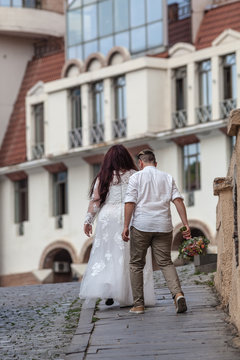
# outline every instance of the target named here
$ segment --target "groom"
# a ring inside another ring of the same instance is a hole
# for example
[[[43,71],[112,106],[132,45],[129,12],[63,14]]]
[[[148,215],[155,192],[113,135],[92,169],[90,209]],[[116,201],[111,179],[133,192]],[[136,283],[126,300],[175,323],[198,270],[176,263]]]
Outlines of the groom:
[[[170,207],[171,201],[175,205],[182,222],[186,229],[183,233],[183,237],[187,238],[191,236],[191,232],[189,227],[185,208],[182,197],[177,188],[174,180],[171,175],[156,169],[157,163],[153,151],[149,149],[145,149],[138,154],[139,164],[140,171],[131,176],[129,182],[125,200],[125,214],[124,229],[122,235],[124,241],[129,241],[129,226],[132,217],[132,225],[130,231],[130,273],[132,289],[133,293],[134,305],[130,311],[131,313],[140,314],[144,312],[143,275],[143,269],[145,265],[145,259],[148,247],[151,246],[153,254],[157,264],[162,271],[169,289],[175,302],[176,310],[177,313],[182,313],[186,311],[187,307],[176,270],[171,260],[172,226]]]

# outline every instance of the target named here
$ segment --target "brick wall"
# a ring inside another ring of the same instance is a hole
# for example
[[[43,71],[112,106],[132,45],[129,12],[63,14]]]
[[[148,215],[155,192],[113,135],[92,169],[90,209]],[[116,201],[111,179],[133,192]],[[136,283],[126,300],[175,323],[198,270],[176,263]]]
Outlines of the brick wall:
[[[64,0],[42,0],[42,9],[55,12],[62,14],[64,13]]]

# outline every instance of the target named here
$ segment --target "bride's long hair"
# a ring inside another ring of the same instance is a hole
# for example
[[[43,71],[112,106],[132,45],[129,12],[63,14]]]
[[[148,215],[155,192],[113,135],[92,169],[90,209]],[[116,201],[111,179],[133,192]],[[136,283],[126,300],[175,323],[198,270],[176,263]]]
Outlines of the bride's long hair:
[[[130,154],[126,148],[122,145],[113,145],[108,151],[104,157],[101,167],[99,172],[92,182],[89,195],[92,196],[95,183],[98,177],[99,181],[99,185],[98,189],[99,193],[100,206],[104,204],[109,190],[109,187],[113,179],[114,173],[117,177],[119,183],[120,181],[120,171],[127,171],[133,169],[138,170]]]

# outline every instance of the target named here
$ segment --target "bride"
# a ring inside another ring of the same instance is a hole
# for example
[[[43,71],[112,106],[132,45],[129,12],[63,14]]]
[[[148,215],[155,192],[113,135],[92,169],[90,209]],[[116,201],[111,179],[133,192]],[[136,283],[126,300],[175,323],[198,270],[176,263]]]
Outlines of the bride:
[[[80,298],[90,301],[99,298],[106,299],[106,305],[110,305],[115,301],[124,306],[132,305],[133,301],[130,279],[129,266],[129,244],[123,241],[121,235],[123,229],[124,215],[124,202],[125,194],[130,176],[135,173],[137,169],[130,154],[123,145],[114,145],[108,151],[105,156],[100,170],[93,182],[90,191],[90,201],[84,225],[84,232],[89,237],[92,233],[92,225],[98,213],[98,216],[93,244],[87,268],[81,283],[80,292]],[[153,283],[152,264],[151,253],[149,252],[147,256],[144,272],[144,289],[146,305],[155,305],[155,300]]]

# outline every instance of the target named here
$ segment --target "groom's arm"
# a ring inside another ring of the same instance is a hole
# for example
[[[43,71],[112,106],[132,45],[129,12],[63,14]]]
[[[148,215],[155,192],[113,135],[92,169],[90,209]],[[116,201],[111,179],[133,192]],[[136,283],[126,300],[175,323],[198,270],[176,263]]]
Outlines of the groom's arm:
[[[127,202],[126,204],[125,202],[124,219],[124,229],[122,235],[123,241],[128,242],[129,240],[129,227],[133,212],[135,208],[135,203],[131,202]]]

